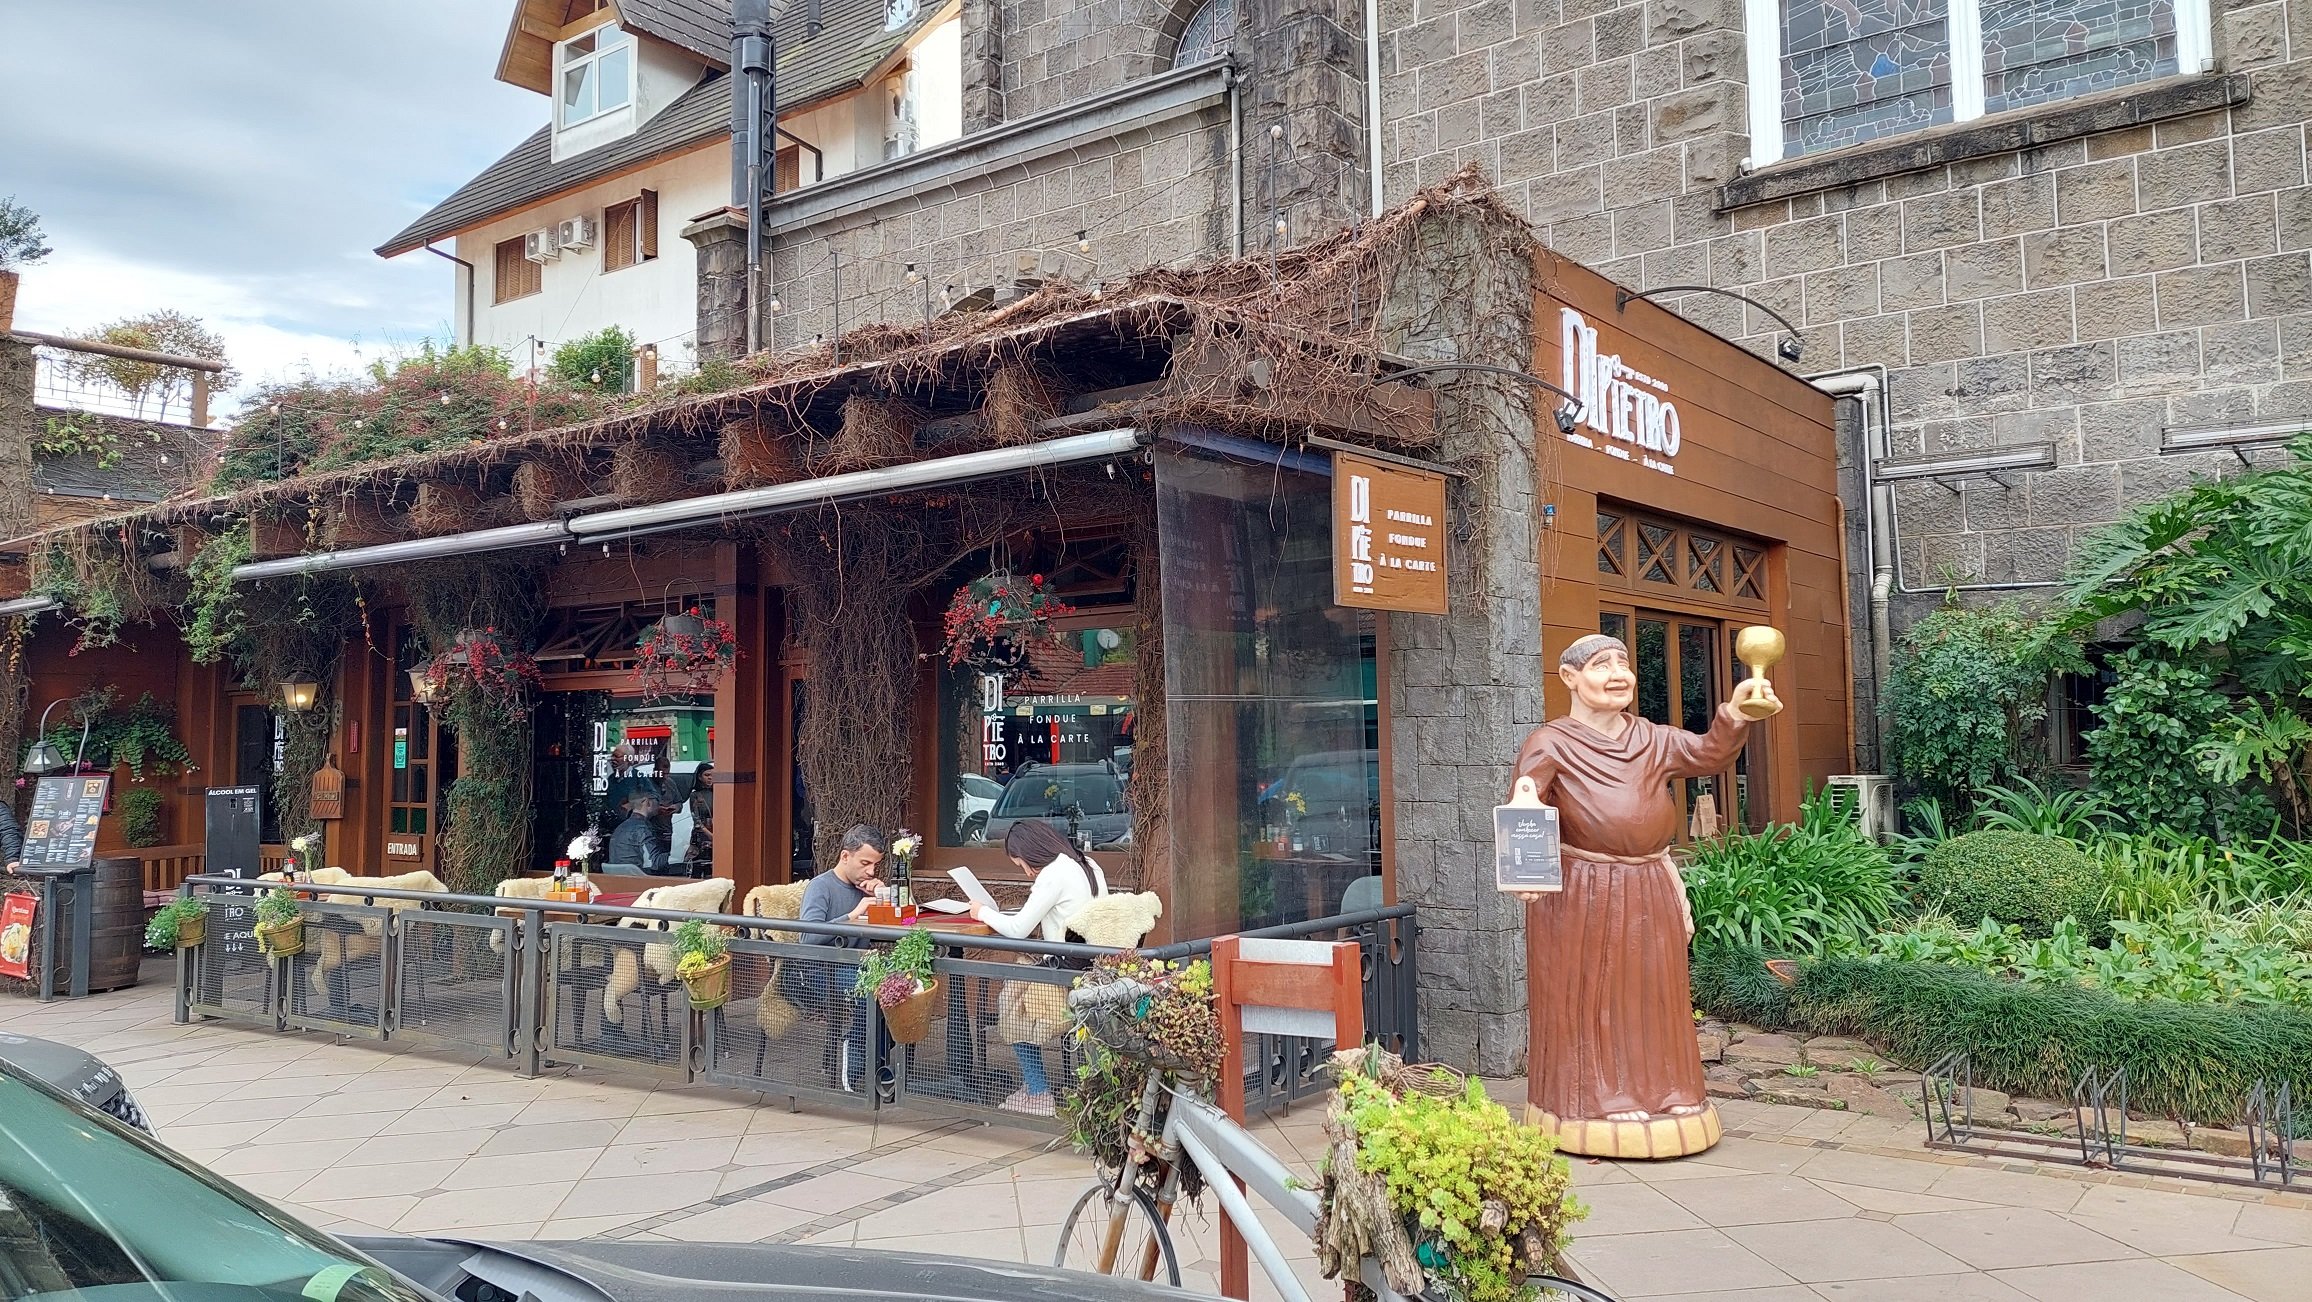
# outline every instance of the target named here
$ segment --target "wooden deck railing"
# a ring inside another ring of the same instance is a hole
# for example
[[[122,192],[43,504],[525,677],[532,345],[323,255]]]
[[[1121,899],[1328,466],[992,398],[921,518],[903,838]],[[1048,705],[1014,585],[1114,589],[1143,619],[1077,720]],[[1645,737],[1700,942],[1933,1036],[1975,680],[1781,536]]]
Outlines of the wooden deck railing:
[[[143,864],[143,889],[147,895],[173,895],[185,880],[204,872],[205,848],[202,844],[192,843],[143,848],[133,851]],[[260,871],[266,873],[282,871],[288,862],[287,847],[280,845],[260,846]]]

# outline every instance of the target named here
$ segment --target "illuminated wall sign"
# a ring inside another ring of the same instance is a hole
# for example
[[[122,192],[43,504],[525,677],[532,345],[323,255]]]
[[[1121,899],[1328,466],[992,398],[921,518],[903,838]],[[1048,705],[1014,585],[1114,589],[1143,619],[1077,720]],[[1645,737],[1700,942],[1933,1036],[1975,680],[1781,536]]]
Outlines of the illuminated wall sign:
[[[1602,443],[1577,429],[1565,435],[1570,443],[1597,448],[1620,459],[1641,461],[1647,468],[1675,475],[1673,462],[1681,443],[1680,419],[1667,382],[1630,367],[1619,354],[1600,354],[1597,331],[1576,309],[1561,308],[1562,387],[1579,397],[1583,405],[1582,425],[1605,439]]]
[[[1334,602],[1342,606],[1433,614],[1446,614],[1448,588],[1445,550],[1446,484],[1441,474],[1338,451],[1334,453],[1333,500]]]

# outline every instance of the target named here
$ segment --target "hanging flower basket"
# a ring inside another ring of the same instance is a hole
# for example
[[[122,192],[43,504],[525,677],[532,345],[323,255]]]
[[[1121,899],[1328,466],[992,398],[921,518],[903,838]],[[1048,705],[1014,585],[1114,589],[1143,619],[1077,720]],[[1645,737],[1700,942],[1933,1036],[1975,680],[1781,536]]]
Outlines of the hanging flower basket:
[[[697,606],[683,612],[666,616],[650,627],[637,644],[631,676],[647,698],[683,695],[710,690],[737,659],[738,649],[735,628],[728,622],[704,616]]]
[[[1008,676],[1029,672],[1029,653],[1035,645],[1059,646],[1064,638],[1052,623],[1075,613],[1075,608],[1060,599],[1041,573],[1023,579],[1001,571],[960,587],[950,600],[943,619],[943,643],[949,666]]]
[[[732,981],[732,961],[728,952],[717,957],[678,968],[678,975],[685,984],[690,1005],[694,1010],[709,1011],[724,1006],[729,1000]]]
[[[901,993],[896,1003],[882,1004],[882,1016],[893,1041],[904,1046],[921,1043],[927,1036],[944,987],[944,978],[939,978],[926,985],[918,984],[912,994]],[[886,982],[908,979],[896,976]]]
[[[537,663],[528,653],[510,649],[500,640],[494,629],[462,632],[452,647],[432,660],[424,669],[425,683],[433,699],[455,701],[462,697],[511,714],[526,714],[529,690],[541,682]]]
[[[174,948],[181,949],[199,948],[205,942],[205,911],[184,917],[179,921]]]
[[[299,918],[288,921],[255,924],[254,935],[260,949],[266,956],[277,958],[294,956],[302,952],[304,937],[304,919]]]

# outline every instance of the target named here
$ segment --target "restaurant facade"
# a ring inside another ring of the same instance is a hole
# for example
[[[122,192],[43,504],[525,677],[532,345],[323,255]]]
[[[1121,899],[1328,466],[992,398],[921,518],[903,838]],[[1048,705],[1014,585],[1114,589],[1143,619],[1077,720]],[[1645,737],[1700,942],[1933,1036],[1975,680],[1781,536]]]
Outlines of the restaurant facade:
[[[1832,400],[1777,367],[1541,248],[1477,178],[1461,177],[1364,226],[1279,257],[1078,290],[1052,286],[1013,307],[869,333],[744,372],[739,388],[655,399],[595,421],[278,481],[82,527],[73,555],[110,551],[150,573],[181,572],[221,533],[245,529],[250,551],[231,572],[258,656],[199,666],[187,648],[185,598],[78,655],[71,609],[38,615],[24,645],[32,709],[98,685],[169,701],[193,767],[163,779],[168,845],[127,850],[109,822],[99,848],[168,860],[147,887],[198,869],[208,788],[264,786],[270,839],[320,828],[322,862],[365,877],[429,870],[457,889],[549,868],[579,831],[609,832],[635,794],[667,797],[669,850],[745,890],[810,874],[854,820],[915,828],[927,842],[917,881],[961,865],[996,883],[1020,877],[998,848],[1008,826],[1040,819],[1090,847],[1112,882],[1164,897],[1157,942],[1307,920],[1400,900],[1420,907],[1420,1017],[1426,1055],[1475,1070],[1516,1071],[1524,1053],[1521,916],[1490,885],[1491,816],[1523,733],[1564,708],[1553,659],[1575,637],[1603,629],[1631,642],[1645,715],[1698,728],[1736,680],[1733,631],[1763,622],[1788,634],[1776,685],[1788,704],[1726,773],[1682,784],[1692,834],[1795,817],[1805,786],[1851,768],[1850,670]],[[53,601],[56,536],[17,545],[15,615]],[[464,691],[504,656],[528,663],[502,698]],[[315,818],[316,782],[344,791],[339,816]],[[283,682],[315,679],[307,709],[284,706]]]

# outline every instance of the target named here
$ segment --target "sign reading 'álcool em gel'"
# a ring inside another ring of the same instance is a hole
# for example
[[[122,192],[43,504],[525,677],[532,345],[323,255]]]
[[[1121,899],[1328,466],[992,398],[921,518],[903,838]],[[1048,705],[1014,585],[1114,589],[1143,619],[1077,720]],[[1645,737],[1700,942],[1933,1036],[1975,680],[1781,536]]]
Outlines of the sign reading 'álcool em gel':
[[[1577,396],[1583,405],[1582,425],[1608,440],[1602,444],[1577,430],[1566,434],[1568,441],[1602,450],[1623,460],[1637,460],[1650,469],[1675,475],[1673,462],[1682,441],[1680,418],[1667,382],[1627,365],[1618,353],[1600,353],[1598,330],[1573,308],[1561,308],[1561,367],[1563,388]]]
[[[1342,606],[1436,614],[1447,612],[1447,575],[1444,535],[1446,488],[1444,475],[1346,452],[1334,452],[1333,491],[1334,602]]]

